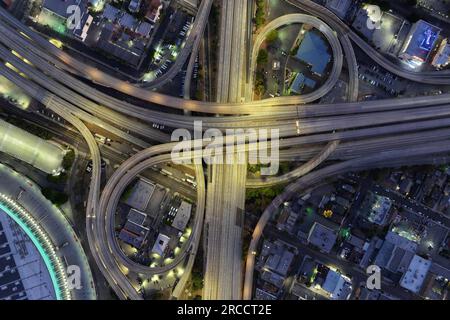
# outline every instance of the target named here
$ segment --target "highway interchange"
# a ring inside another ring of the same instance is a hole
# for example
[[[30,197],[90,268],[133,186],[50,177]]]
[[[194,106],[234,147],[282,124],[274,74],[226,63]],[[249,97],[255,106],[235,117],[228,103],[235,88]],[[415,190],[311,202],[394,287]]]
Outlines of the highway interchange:
[[[293,193],[308,189],[321,180],[349,170],[360,170],[383,166],[420,163],[420,159],[447,154],[450,122],[449,95],[428,97],[327,105],[304,104],[317,100],[332,88],[342,69],[344,52],[348,66],[350,79],[349,101],[356,101],[358,88],[356,61],[351,43],[353,42],[384,68],[393,73],[413,81],[436,84],[450,84],[450,73],[444,71],[416,74],[402,69],[386,59],[369,46],[328,10],[309,1],[290,1],[322,20],[303,14],[290,15],[277,19],[258,35],[252,48],[250,74],[255,68],[255,55],[267,32],[283,25],[305,22],[317,25],[330,42],[334,56],[334,66],[327,83],[310,97],[282,97],[253,102],[248,93],[253,81],[246,82],[244,72],[245,41],[236,36],[231,39],[223,38],[221,59],[234,59],[220,65],[225,69],[220,72],[220,95],[217,102],[206,102],[180,99],[150,91],[143,85],[128,83],[87,65],[70,56],[12,17],[4,10],[0,9],[0,57],[18,69],[20,73],[4,65],[0,66],[0,73],[75,127],[87,141],[93,162],[93,170],[86,213],[86,225],[90,248],[98,266],[118,296],[123,299],[142,299],[125,274],[131,272],[148,276],[165,273],[188,259],[192,261],[198,248],[205,219],[215,228],[207,234],[216,248],[224,242],[217,234],[227,237],[230,248],[225,247],[207,262],[206,289],[209,298],[251,299],[254,260],[262,230],[270,217]],[[204,128],[280,128],[280,160],[300,160],[306,163],[287,175],[260,180],[245,180],[246,166],[229,168],[224,165],[213,166],[212,173],[217,180],[211,181],[206,189],[202,166],[196,166],[198,184],[196,213],[193,233],[180,255],[168,265],[156,268],[151,268],[134,263],[123,254],[115,239],[113,216],[120,196],[130,181],[146,168],[171,160],[170,153],[174,145],[167,134],[151,128],[148,124],[157,123],[173,128],[193,128],[193,123],[198,120],[203,121]],[[240,252],[236,245],[241,242],[239,230],[231,231],[238,207],[243,208],[245,189],[284,183],[295,181],[266,210],[255,231],[247,258],[243,296],[239,289],[240,259],[230,259],[220,268],[225,255]],[[100,191],[101,155],[97,143],[85,123],[94,124],[144,150],[122,163],[104,189]],[[204,0],[187,43],[174,72],[178,73],[203,32],[212,1]],[[158,107],[144,108],[119,100],[92,87],[73,76],[82,76],[89,80],[141,100],[149,102]],[[241,29],[245,13],[223,19],[244,37],[246,32]],[[221,287],[222,293],[208,285],[212,281],[227,282],[233,287]],[[343,161],[313,171],[328,159]],[[227,2],[227,12],[240,12],[233,1]],[[196,116],[177,114],[176,109],[202,114]],[[152,146],[141,138],[163,144]],[[230,46],[240,46],[242,50],[231,50]],[[12,51],[26,59],[28,63],[14,55]],[[225,199],[214,200],[221,193]],[[221,273],[224,280],[216,281]],[[209,114],[223,115],[213,118]]]

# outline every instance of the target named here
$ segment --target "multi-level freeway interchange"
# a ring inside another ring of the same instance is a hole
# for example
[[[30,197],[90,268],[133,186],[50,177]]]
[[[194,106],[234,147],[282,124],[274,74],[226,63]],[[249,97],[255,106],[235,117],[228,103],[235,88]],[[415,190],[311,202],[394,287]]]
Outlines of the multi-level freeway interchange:
[[[171,128],[193,128],[195,121],[203,121],[203,129],[214,128],[278,128],[280,133],[280,161],[296,160],[306,163],[286,176],[247,181],[246,186],[252,188],[283,183],[293,182],[266,210],[255,231],[247,258],[243,298],[250,299],[252,294],[253,264],[260,236],[265,225],[278,206],[295,192],[305,190],[325,179],[346,171],[367,169],[374,167],[424,163],[445,159],[450,150],[447,142],[450,135],[450,95],[364,102],[355,102],[326,105],[304,104],[313,102],[328,92],[339,76],[343,64],[342,53],[345,54],[350,80],[349,101],[356,101],[358,88],[356,61],[352,46],[353,42],[385,69],[409,80],[431,84],[450,84],[450,73],[446,71],[421,73],[405,71],[378,53],[328,10],[310,1],[290,1],[308,14],[295,14],[281,17],[268,24],[259,34],[253,42],[249,73],[252,80],[255,67],[256,53],[269,30],[293,23],[310,23],[323,32],[330,43],[334,56],[334,67],[326,84],[310,96],[284,97],[255,101],[213,102],[185,100],[149,91],[144,84],[131,84],[81,62],[52,45],[48,41],[1,9],[0,14],[0,58],[15,68],[0,66],[0,73],[48,108],[61,116],[78,129],[87,142],[94,162],[86,213],[86,225],[90,248],[98,266],[117,295],[124,300],[143,298],[125,275],[130,272],[148,276],[166,273],[187,259],[190,267],[199,245],[206,202],[206,193],[203,166],[195,165],[198,184],[197,209],[193,232],[182,253],[168,265],[152,268],[135,263],[125,256],[117,244],[114,233],[113,217],[119,197],[129,182],[145,169],[157,164],[171,161],[170,154],[174,145],[167,134],[150,128],[149,123],[159,123]],[[84,123],[94,124],[143,149],[120,166],[104,188],[100,191],[100,152],[96,142]],[[161,80],[161,85],[180,71],[191,51],[196,46],[206,23],[211,4],[211,0],[204,0],[186,45],[170,73]],[[125,102],[98,90],[79,77],[152,104],[145,108]],[[223,80],[224,86],[220,92],[228,92],[228,97],[238,97],[237,91],[229,92],[229,81]],[[252,83],[243,84],[243,97],[249,99]],[[180,292],[190,272],[186,272],[175,291]],[[177,110],[196,112],[195,116],[179,114]],[[327,166],[327,158],[342,162]],[[233,52],[223,44],[225,57]],[[256,148],[255,144],[249,143],[246,148]],[[149,142],[162,144],[149,147]],[[244,23],[231,20],[231,24]]]

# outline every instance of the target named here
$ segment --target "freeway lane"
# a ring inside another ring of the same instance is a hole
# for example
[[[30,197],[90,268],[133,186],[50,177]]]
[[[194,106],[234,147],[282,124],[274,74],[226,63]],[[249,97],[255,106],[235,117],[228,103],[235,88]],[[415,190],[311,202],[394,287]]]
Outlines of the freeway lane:
[[[146,101],[179,109],[184,109],[192,111],[221,114],[234,113],[242,114],[256,112],[256,109],[247,108],[253,106],[278,106],[299,103],[298,97],[288,97],[274,98],[261,101],[233,104],[229,104],[222,106],[212,103],[193,101],[188,101],[151,92],[137,88],[130,84],[107,75],[96,69],[86,65],[74,59],[54,46],[44,39],[41,38],[27,27],[23,25],[4,11],[0,10],[0,15],[2,19],[20,30],[40,45],[47,52],[59,57],[63,61],[73,65],[72,69],[80,70],[87,74],[88,78],[99,83],[103,80],[108,80],[108,86]],[[55,59],[47,60],[53,63],[58,64]],[[17,34],[17,37],[22,37],[22,34]],[[234,106],[239,108],[230,108]],[[26,37],[26,41],[30,41]],[[229,110],[234,109],[234,111]]]
[[[245,204],[245,191],[247,167],[247,160],[238,165],[237,158],[243,155],[233,154],[233,164],[210,164],[209,169],[210,174],[208,184],[207,200],[205,216],[205,263],[203,297],[208,300],[240,300],[242,293],[242,237],[243,215]],[[247,45],[250,41],[247,36],[249,0],[232,0],[222,2],[219,55],[219,68],[217,76],[217,100],[220,103],[245,101],[247,72],[244,67],[244,62],[247,56]]]
[[[384,110],[390,108],[394,108],[398,109],[420,105],[429,105],[450,100],[448,95],[441,96],[412,98],[404,99],[395,99],[379,101],[372,101],[361,103],[330,105],[318,105],[320,106],[309,105],[295,108],[289,112],[284,111],[286,107],[270,108],[271,112],[268,114],[259,115],[243,117],[223,117],[219,118],[185,117],[183,121],[183,116],[160,113],[154,115],[148,118],[141,113],[137,114],[135,109],[130,115],[142,118],[153,122],[158,121],[170,126],[177,127],[187,127],[192,128],[194,120],[203,120],[205,123],[205,128],[210,127],[231,127],[235,126],[245,127],[249,123],[255,123],[251,120],[259,120],[262,122],[266,119],[291,119],[297,115],[299,117],[309,117],[318,115],[335,114],[344,114],[360,112],[369,112],[373,110]],[[68,86],[77,88],[80,93],[85,94],[93,90],[89,86],[77,87],[78,82],[66,81]],[[113,106],[116,111],[129,112],[128,107],[125,111],[122,107],[127,104],[119,101],[114,101]],[[104,95],[101,99],[97,98],[98,92],[88,96],[102,103],[102,105],[111,106],[110,102],[104,100]],[[53,74],[55,79],[64,79],[64,75],[59,69],[54,68],[61,73]],[[22,54],[33,62],[33,57],[27,56],[27,51],[22,49]],[[35,61],[37,66],[45,65],[45,61]],[[141,112],[149,111],[138,107],[135,108]],[[31,68],[28,64],[25,68]],[[14,43],[13,41],[8,43]],[[47,77],[42,75],[41,77]]]
[[[222,114],[226,114],[232,112],[242,114],[251,113],[252,108],[244,108],[256,105],[261,106],[272,106],[286,105],[298,103],[298,97],[286,97],[274,98],[256,102],[229,104],[225,107],[221,107],[214,103],[186,100],[163,95],[138,88],[124,81],[119,80],[104,73],[99,70],[86,65],[78,61],[66,53],[60,50],[19,22],[5,11],[1,8],[0,13],[0,18],[21,31],[36,42],[40,46],[48,52],[67,64],[71,65],[70,69],[79,71],[84,73],[87,78],[98,83],[102,83],[107,86],[127,94],[132,95],[143,100],[158,104],[167,106],[178,109],[182,109],[199,112]],[[449,74],[438,72],[431,72],[433,73],[413,74],[414,77],[417,77],[416,81],[426,80],[426,83],[450,83],[450,78]],[[379,63],[382,65],[389,65],[390,62],[381,56]],[[234,111],[230,110],[232,106],[237,107]],[[53,63],[57,64],[59,63],[52,58]],[[350,32],[351,40],[355,39]],[[371,56],[374,52],[368,52]],[[407,71],[404,75],[408,76]],[[22,35],[18,34],[19,38]],[[398,69],[400,67],[394,66]]]
[[[341,106],[330,107],[326,109],[322,106],[316,106],[316,110],[311,106],[304,107],[303,115],[312,116],[336,112],[344,115],[351,112],[355,115],[351,116],[322,117],[320,120],[304,119],[296,121],[292,120],[278,121],[263,121],[260,123],[251,122],[255,126],[270,128],[277,128],[281,126],[281,137],[294,136],[299,134],[299,127],[301,134],[305,134],[360,127],[385,123],[391,119],[391,122],[402,121],[415,120],[447,115],[447,108],[444,106],[424,108],[425,109],[401,110],[405,108],[426,105],[432,105],[435,101],[439,102],[448,100],[448,96],[444,95],[431,98],[424,97],[415,99],[410,99],[379,101],[362,104],[357,103],[349,104],[344,104],[341,110]],[[32,84],[26,82],[25,78],[19,78],[15,77],[17,84],[22,87],[32,95],[39,99],[42,99],[42,91],[36,88],[28,89]],[[392,105],[400,111],[381,112],[379,115],[372,114],[373,118],[368,118],[363,115],[356,114],[358,112],[367,112],[375,110],[385,110]],[[88,115],[79,111],[75,111],[86,120],[91,119]],[[17,65],[18,68],[31,67],[23,62]],[[242,125],[248,126],[246,121]],[[113,118],[110,121],[118,120]],[[9,74],[13,71],[8,70]],[[134,139],[127,138],[131,141]]]

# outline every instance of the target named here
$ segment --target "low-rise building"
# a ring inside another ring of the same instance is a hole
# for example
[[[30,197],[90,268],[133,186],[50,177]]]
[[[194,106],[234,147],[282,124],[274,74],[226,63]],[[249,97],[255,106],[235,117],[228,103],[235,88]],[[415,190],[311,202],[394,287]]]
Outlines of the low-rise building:
[[[434,48],[437,42],[441,29],[426,22],[422,20],[418,20],[412,27],[400,52],[399,57],[403,60],[409,63],[413,68],[419,66],[428,61],[430,54]]]
[[[146,214],[134,209],[131,209],[127,217],[127,221],[124,226],[119,235],[119,239],[130,245],[135,248],[140,249],[144,243],[148,236],[150,229],[146,226],[147,216]]]
[[[163,6],[161,0],[149,0],[148,7],[146,15],[146,19],[152,23],[156,23],[160,16]]]
[[[157,240],[156,240],[151,252],[157,254],[162,257],[163,257],[168,246],[170,239],[171,238],[166,235],[162,234],[159,234]]]
[[[449,65],[450,63],[450,45],[447,38],[446,38],[440,44],[436,54],[433,59],[432,64],[434,67],[439,68],[443,68]]]
[[[334,300],[349,300],[352,290],[352,285],[351,280],[336,271],[330,270],[328,273],[324,283],[323,282],[322,289],[327,292],[330,298]]]
[[[334,13],[340,18],[343,20],[345,19],[348,12],[352,4],[352,0],[327,0],[326,3],[326,7],[332,11]]]
[[[377,255],[375,261],[375,265],[390,271],[394,273],[404,273],[407,269],[417,250],[418,244],[406,238],[401,236],[394,232],[389,231],[384,242]]]
[[[130,196],[126,199],[125,203],[131,207],[139,211],[144,212],[147,208],[151,198],[155,189],[155,185],[149,181],[141,178],[134,186],[131,191]]]
[[[368,220],[373,223],[381,226],[385,225],[389,217],[390,212],[392,207],[392,201],[390,198],[378,195],[372,194],[370,209],[369,213]]]
[[[321,224],[316,222],[311,229],[308,238],[308,242],[313,245],[319,248],[322,252],[330,253],[337,240],[337,232]]]
[[[176,228],[178,230],[183,232],[186,228],[190,219],[191,215],[192,208],[192,204],[189,203],[185,201],[182,201],[180,206],[172,223],[172,227]]]
[[[410,264],[407,271],[404,274],[400,282],[400,286],[414,293],[418,294],[422,288],[425,281],[427,275],[431,267],[431,261],[425,259],[419,256],[415,255]]]

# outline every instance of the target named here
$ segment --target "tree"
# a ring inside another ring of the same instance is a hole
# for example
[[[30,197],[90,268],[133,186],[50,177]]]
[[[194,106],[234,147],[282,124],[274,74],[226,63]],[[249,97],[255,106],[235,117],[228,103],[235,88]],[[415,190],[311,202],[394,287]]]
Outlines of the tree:
[[[69,198],[67,194],[60,192],[50,188],[46,188],[42,189],[42,194],[49,200],[54,204],[57,206],[60,206],[67,202]]]
[[[62,166],[66,171],[70,170],[72,166],[75,159],[75,153],[73,149],[69,149],[71,150],[67,151],[64,157],[62,162]]]
[[[192,271],[192,289],[196,291],[199,290],[203,289],[203,277],[201,273]]]
[[[267,64],[268,60],[268,52],[264,49],[260,49],[257,59],[257,63],[259,66]]]
[[[268,44],[272,44],[273,43],[278,39],[279,35],[278,31],[276,30],[271,31],[268,35],[267,34],[266,40]]]
[[[256,2],[257,10],[256,8],[255,21],[256,27],[258,28],[265,24],[265,0],[257,0]]]

